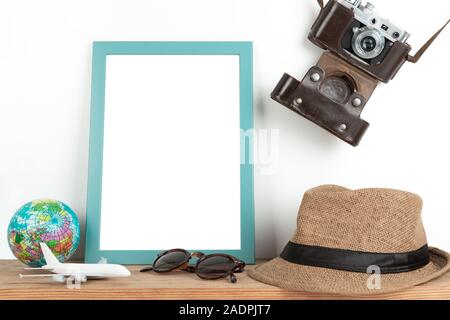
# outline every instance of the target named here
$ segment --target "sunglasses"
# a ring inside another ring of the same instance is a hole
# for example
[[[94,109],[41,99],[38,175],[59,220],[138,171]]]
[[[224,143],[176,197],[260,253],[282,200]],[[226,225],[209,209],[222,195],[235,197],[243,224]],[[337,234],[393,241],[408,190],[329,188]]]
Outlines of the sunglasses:
[[[204,253],[198,252],[191,253],[183,249],[173,249],[159,253],[152,265],[139,271],[142,272],[153,271],[159,273],[164,273],[177,270],[195,273],[202,279],[213,280],[223,278],[229,276],[232,283],[236,283],[237,279],[234,273],[240,273],[244,271],[245,263],[242,261],[232,256],[224,254],[211,254],[205,255]],[[191,258],[198,258],[198,259],[195,265],[188,264]]]

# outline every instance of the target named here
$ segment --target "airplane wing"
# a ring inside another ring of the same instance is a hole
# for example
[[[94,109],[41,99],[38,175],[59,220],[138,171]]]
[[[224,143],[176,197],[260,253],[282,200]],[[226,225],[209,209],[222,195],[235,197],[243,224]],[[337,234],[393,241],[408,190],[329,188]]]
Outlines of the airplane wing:
[[[54,281],[62,283],[66,280],[65,279],[64,275],[56,274],[43,274],[27,275],[19,274],[20,279],[21,278],[25,278],[42,277],[51,277]]]
[[[56,274],[43,274],[27,275],[19,274],[20,279],[21,278],[36,277],[51,277],[55,275]]]
[[[72,277],[75,281],[80,282],[86,282],[88,277],[87,276],[83,274],[77,273],[73,273],[68,275],[60,274],[39,274],[27,275],[19,274],[20,279],[25,278],[32,278],[47,277],[51,277],[54,281],[64,283],[66,279],[70,278]],[[104,278],[104,275],[99,274],[97,275],[93,275],[93,278]],[[89,276],[90,279],[92,277],[90,276]]]

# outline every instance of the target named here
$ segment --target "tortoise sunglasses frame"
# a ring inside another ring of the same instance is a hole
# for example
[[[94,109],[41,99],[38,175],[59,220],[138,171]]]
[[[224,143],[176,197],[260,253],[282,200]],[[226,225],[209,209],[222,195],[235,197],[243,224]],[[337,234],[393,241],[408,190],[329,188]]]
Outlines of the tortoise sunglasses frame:
[[[194,273],[199,277],[206,280],[216,280],[221,278],[225,278],[229,276],[232,283],[236,283],[237,279],[234,273],[243,273],[246,263],[230,255],[217,253],[218,254],[205,254],[201,252],[196,252],[190,253],[189,251],[182,249],[171,249],[159,253],[151,266],[141,269],[140,272],[144,272],[153,271],[159,273],[165,273],[173,271],[182,271]],[[230,269],[227,273],[216,277],[207,277],[198,272],[198,268],[201,263],[207,259],[213,257],[224,257],[229,259],[234,262],[234,267]],[[153,269],[153,265],[157,264],[157,261],[166,255],[174,252],[180,252],[185,253],[186,259],[178,265],[166,270],[162,271],[158,271],[157,269]],[[194,266],[188,263],[192,258],[199,258]]]

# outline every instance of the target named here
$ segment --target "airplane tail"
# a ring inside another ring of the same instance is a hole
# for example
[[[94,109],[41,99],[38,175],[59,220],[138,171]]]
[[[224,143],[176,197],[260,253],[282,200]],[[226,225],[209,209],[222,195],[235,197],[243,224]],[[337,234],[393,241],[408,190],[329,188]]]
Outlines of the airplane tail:
[[[48,246],[44,243],[40,243],[40,246],[42,251],[47,265],[53,265],[60,264],[60,263],[53,253],[51,251]]]

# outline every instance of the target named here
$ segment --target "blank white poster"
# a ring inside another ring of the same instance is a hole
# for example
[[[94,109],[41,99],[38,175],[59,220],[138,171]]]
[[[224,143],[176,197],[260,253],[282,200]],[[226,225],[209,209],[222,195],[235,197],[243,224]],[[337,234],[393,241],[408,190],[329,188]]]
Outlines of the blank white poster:
[[[106,65],[104,144],[101,215],[100,250],[159,250],[175,248],[214,250],[227,249],[240,249],[240,146],[239,55],[108,55]]]

